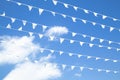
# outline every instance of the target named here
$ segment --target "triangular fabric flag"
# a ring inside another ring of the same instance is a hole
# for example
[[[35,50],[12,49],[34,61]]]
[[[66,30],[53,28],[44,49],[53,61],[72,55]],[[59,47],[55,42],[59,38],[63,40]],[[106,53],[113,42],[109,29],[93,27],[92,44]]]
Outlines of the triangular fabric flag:
[[[97,69],[98,72],[104,71],[101,69]]]
[[[93,13],[96,18],[98,15],[98,13],[94,12]]]
[[[68,54],[70,57],[74,55],[71,53]]]
[[[104,40],[105,39],[99,39],[99,40],[101,44]]]
[[[120,48],[115,49],[118,51],[120,51]]]
[[[98,47],[104,47],[102,45],[98,45]]]
[[[33,30],[34,29],[35,29],[37,25],[36,23],[32,23]]]
[[[102,19],[104,19],[108,17],[104,15],[103,16],[102,14]]]
[[[111,59],[104,59],[104,61],[109,61]]]
[[[101,24],[101,26],[104,30],[105,26],[105,25]]]
[[[72,21],[75,22],[76,22],[76,18],[75,17],[71,17]]]
[[[89,47],[93,47],[95,45],[90,43],[89,46]]]
[[[11,22],[14,23],[16,19],[15,18],[11,18]]]
[[[71,70],[74,70],[75,66],[71,66]]]
[[[84,67],[80,67],[80,70],[83,71]]]
[[[41,15],[43,13],[44,9],[39,8],[39,15]]]
[[[0,16],[5,16],[6,15],[4,11],[2,15],[1,13]]]
[[[83,34],[82,36],[85,38],[88,36]]]
[[[64,40],[64,38],[60,38],[60,43],[62,44]]]
[[[29,35],[32,36],[33,34],[33,32],[29,32]]]
[[[22,27],[21,26],[18,30],[18,31],[22,31]]]
[[[87,21],[82,19],[81,21],[85,24],[87,23]]]
[[[68,5],[69,4],[64,3],[63,4],[65,8],[69,8]]]
[[[75,42],[74,40],[70,40],[70,42],[71,44]]]
[[[89,13],[89,11],[85,9],[82,10],[86,13]]]
[[[6,28],[11,29],[11,25],[9,23],[6,27]]]
[[[108,41],[109,44],[113,43],[111,42],[113,41]]]
[[[77,12],[78,7],[74,6],[73,5],[74,10],[76,10]]]
[[[91,22],[94,27],[96,24],[96,22]]]
[[[106,73],[111,72],[110,70],[106,70]]]
[[[43,34],[39,34],[39,35],[40,40],[43,36]]]
[[[28,21],[22,20],[23,25],[25,26],[27,22]]]
[[[80,40],[80,44],[82,47],[85,42],[81,42]]]
[[[115,74],[119,72],[118,71],[114,71]]]
[[[66,66],[65,64],[62,64],[62,69],[65,70]]]
[[[87,68],[90,70],[95,70],[92,68]]]
[[[52,0],[53,4],[56,5],[57,5],[57,0]]]
[[[44,51],[44,49],[42,48],[40,48],[40,52],[43,53]]]
[[[113,60],[113,62],[118,62],[118,60]]]
[[[63,53],[63,51],[59,51],[59,54],[62,55]]]
[[[77,56],[78,58],[82,57],[82,55],[78,54]]]
[[[43,25],[42,24],[43,33],[47,28],[47,26]]]
[[[97,57],[94,59],[98,60],[102,58]]]
[[[55,37],[53,36],[49,36],[50,41],[53,41]]]
[[[113,21],[117,21],[117,19],[113,18],[112,17]]]
[[[51,12],[54,17],[56,13],[52,11]]]
[[[72,32],[72,37],[76,36],[77,34],[78,33]]]
[[[92,58],[92,56],[87,56],[87,60],[88,59]]]
[[[64,17],[62,18],[66,18],[68,16],[64,14],[60,14]]]
[[[23,4],[18,2],[17,1],[17,5],[20,6]]]
[[[90,37],[90,38],[92,42],[95,38],[96,37]]]
[[[112,49],[112,47],[107,47],[107,49]]]
[[[114,27],[110,27],[110,32],[114,30]]]
[[[54,53],[54,50],[50,50],[51,53]]]
[[[29,11],[31,11],[33,7],[29,5],[28,6]]]

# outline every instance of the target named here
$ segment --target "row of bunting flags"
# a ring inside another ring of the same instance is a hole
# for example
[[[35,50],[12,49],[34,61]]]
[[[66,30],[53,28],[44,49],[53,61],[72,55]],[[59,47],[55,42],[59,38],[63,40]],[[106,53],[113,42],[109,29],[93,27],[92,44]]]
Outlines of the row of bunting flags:
[[[26,4],[18,2],[11,0],[7,0],[14,3],[20,6],[24,6],[28,7],[28,8],[30,12],[33,8],[38,10],[40,16],[41,15],[42,15],[43,12],[48,12],[52,14],[54,16],[59,15],[63,17],[64,18],[69,18],[74,22],[80,21],[84,23],[85,24],[90,23],[94,26],[100,26],[102,29],[109,28],[109,31],[112,32],[114,30],[118,30],[116,31],[120,32],[120,29],[118,28],[114,28],[116,27],[106,25],[101,23],[98,23],[96,22],[83,19],[72,16],[61,13],[60,13],[53,11],[41,8],[33,6]],[[3,15],[4,15],[4,14],[3,13]]]
[[[81,41],[69,39],[67,38],[57,37],[53,36],[49,36],[50,41],[58,41],[62,44],[64,44],[62,43],[66,41],[69,42],[71,44],[75,43],[79,43],[79,44],[82,48],[83,45],[87,45],[91,48],[95,46],[99,47],[100,48],[105,48],[109,50],[113,50],[111,49],[118,51],[116,52],[120,51],[120,48],[113,47],[101,45],[99,44],[95,44]],[[22,26],[17,29],[12,28],[10,24],[9,23],[6,27],[7,29],[18,30],[16,31],[21,31],[29,33],[30,36],[34,35],[32,34],[37,34],[40,38],[40,39],[44,37],[47,37],[43,34],[37,33],[23,30],[23,27]],[[58,40],[55,39],[60,39]]]
[[[107,42],[109,44],[115,44],[120,45],[120,42],[116,42],[114,41],[108,40],[101,38],[99,38],[92,36],[80,33],[72,32],[73,31],[69,31],[67,32],[71,33],[72,37],[74,37],[78,35],[78,36],[82,36],[84,38],[89,38],[91,42],[95,40],[99,40],[100,43]],[[32,24],[32,28],[34,29],[39,26],[42,27],[43,31],[43,32],[48,28],[51,26],[47,26],[45,25],[32,22],[31,22],[24,20],[19,19],[8,16],[5,15],[5,11],[3,16],[3,14],[0,14],[0,16],[8,18],[12,21],[10,22],[13,23],[17,20],[22,22],[23,26],[24,26],[28,23]]]

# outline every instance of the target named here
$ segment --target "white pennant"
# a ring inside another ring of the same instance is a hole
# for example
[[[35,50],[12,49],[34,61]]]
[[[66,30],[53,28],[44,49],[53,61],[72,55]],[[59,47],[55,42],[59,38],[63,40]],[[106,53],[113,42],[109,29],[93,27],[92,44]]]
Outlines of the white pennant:
[[[33,32],[29,32],[29,35],[32,36],[33,34]]]
[[[33,30],[34,29],[35,29],[37,25],[36,23],[32,23]]]
[[[43,33],[47,28],[47,26],[43,25],[42,24]]]
[[[65,66],[67,65],[63,64],[62,65],[63,70],[67,67]]]
[[[15,18],[11,18],[12,23],[14,23],[16,19]]]
[[[39,15],[41,15],[43,13],[44,9],[39,8]]]
[[[54,53],[54,50],[50,50],[51,53]]]
[[[94,27],[96,24],[95,22],[91,22]]]
[[[43,47],[42,49],[41,47],[40,52],[43,53],[44,51]]]
[[[65,3],[63,4],[65,8],[68,8],[68,4]]]
[[[102,71],[102,69],[97,69],[98,72]]]
[[[51,12],[54,17],[56,13],[52,11]]]
[[[91,37],[91,41],[93,41],[95,38],[96,37]]]
[[[81,20],[82,22],[86,24],[88,22],[85,20]]]
[[[43,34],[39,34],[39,35],[40,40],[43,36]]]
[[[109,61],[109,59],[104,59],[104,61]]]
[[[21,26],[18,30],[18,31],[22,31],[22,27]]]
[[[71,17],[73,22],[76,22],[76,18],[75,17]]]
[[[5,27],[11,29],[11,25],[9,24]]]
[[[105,25],[101,24],[101,26],[104,30],[105,26]]]
[[[63,53],[63,51],[60,51],[59,54],[62,55]]]
[[[114,28],[112,27],[110,27],[110,32],[114,30]]]
[[[6,15],[4,11],[3,14],[0,14],[1,16],[5,16]]]
[[[92,58],[92,56],[87,56],[87,60],[88,59]]]
[[[94,16],[96,16],[97,18],[98,14],[99,13],[94,12],[93,11]]]
[[[82,36],[85,38],[88,36],[83,34]]]
[[[73,54],[71,53],[67,54],[70,56],[73,56]]]
[[[52,0],[53,4],[56,5],[57,5],[57,1],[56,0]]]
[[[120,49],[118,48],[115,50],[120,51]]]
[[[90,70],[95,70],[92,68],[87,68]]]
[[[72,32],[72,37],[76,36],[77,34],[78,33]]]
[[[117,21],[117,19],[113,18],[113,21]]]
[[[53,41],[55,37],[53,36],[49,36],[50,41]]]
[[[64,17],[62,18],[66,18],[66,15],[64,14],[60,14]]]
[[[104,19],[108,17],[104,15],[103,16],[102,14],[102,19]]]
[[[111,42],[113,41],[108,41],[109,44],[113,43]]]
[[[28,21],[22,20],[23,25],[25,26],[27,22]]]
[[[110,72],[110,70],[106,70],[106,73]]]
[[[20,6],[23,4],[18,2],[17,1],[17,5]]]
[[[86,13],[89,13],[89,11],[85,9],[82,10]]]
[[[107,47],[107,49],[113,49],[111,47]]]
[[[97,57],[94,59],[98,60],[102,58]]]
[[[75,66],[71,66],[71,70],[74,70]]]
[[[115,74],[119,72],[118,71],[114,71]]]
[[[60,43],[62,44],[64,40],[64,38],[60,38]]]
[[[80,45],[83,46],[83,44],[86,42],[80,42]]]
[[[80,67],[80,70],[83,71],[84,67]]]
[[[118,60],[113,60],[113,62],[118,62]]]
[[[99,39],[100,41],[101,44],[104,40],[105,39]]]
[[[93,47],[95,45],[90,43],[89,46],[89,47]]]
[[[100,47],[104,47],[101,45],[97,46]]]
[[[70,42],[71,44],[75,42],[74,40],[70,40]]]
[[[76,10],[77,12],[78,7],[74,6],[73,5],[74,10]]]
[[[82,55],[78,54],[78,56],[77,54],[78,58],[82,57]]]
[[[29,5],[28,6],[29,11],[31,11],[33,7]]]

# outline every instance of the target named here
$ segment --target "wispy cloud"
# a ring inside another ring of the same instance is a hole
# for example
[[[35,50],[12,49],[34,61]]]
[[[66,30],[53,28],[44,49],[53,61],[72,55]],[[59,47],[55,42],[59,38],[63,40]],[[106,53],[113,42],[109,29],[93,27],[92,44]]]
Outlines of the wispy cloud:
[[[10,64],[14,64],[24,61],[26,57],[30,55],[32,53],[34,53],[38,51],[40,47],[40,46],[37,45],[33,43],[33,39],[35,38],[31,37],[26,37],[28,36],[20,37],[14,37],[2,36],[4,37],[0,37],[0,64],[8,64],[6,63]]]

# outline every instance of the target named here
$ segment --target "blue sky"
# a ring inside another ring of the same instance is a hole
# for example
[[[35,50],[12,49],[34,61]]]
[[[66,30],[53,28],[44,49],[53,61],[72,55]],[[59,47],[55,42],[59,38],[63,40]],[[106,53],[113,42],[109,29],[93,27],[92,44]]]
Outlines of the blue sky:
[[[119,59],[120,53],[120,27],[119,29],[120,22],[119,1],[115,1],[111,0],[107,1],[102,0],[98,1],[94,0],[93,1],[73,0],[56,0],[58,1],[50,0],[11,0],[7,1],[5,0],[1,0],[0,3],[0,80],[23,80],[27,79],[32,80],[93,80],[91,79],[98,80],[120,80],[120,57]]]

